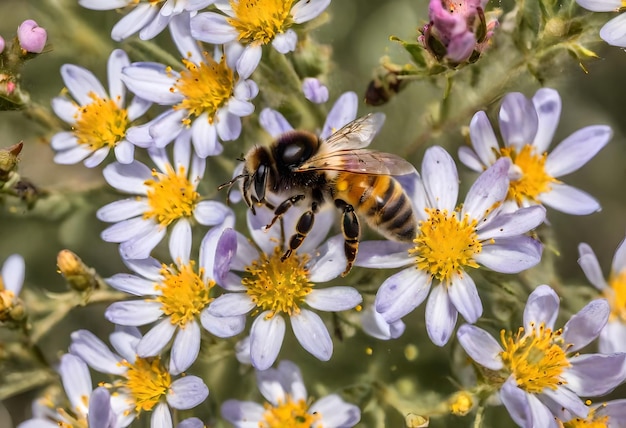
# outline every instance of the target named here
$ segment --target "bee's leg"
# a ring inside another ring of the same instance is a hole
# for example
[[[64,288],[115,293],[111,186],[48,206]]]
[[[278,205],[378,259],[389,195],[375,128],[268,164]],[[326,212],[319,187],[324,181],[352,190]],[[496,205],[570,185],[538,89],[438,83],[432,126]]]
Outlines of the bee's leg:
[[[296,204],[296,203],[305,198],[305,195],[300,194],[289,198],[284,201],[276,208],[274,212],[275,216],[274,217],[269,224],[265,226],[266,230],[272,227],[278,219],[282,217],[288,210],[290,208]]]
[[[282,262],[293,254],[292,253],[300,247],[307,235],[311,230],[314,224],[315,214],[318,210],[318,204],[314,201],[311,206],[311,209],[302,214],[296,225],[296,233],[292,235],[289,241],[289,247],[281,258]]]
[[[347,262],[345,271],[342,273],[342,277],[347,275],[351,270],[357,255],[359,242],[360,230],[360,223],[352,205],[348,204],[341,200],[335,200],[335,205],[339,208],[343,210],[342,221],[342,230],[344,237],[344,249]]]

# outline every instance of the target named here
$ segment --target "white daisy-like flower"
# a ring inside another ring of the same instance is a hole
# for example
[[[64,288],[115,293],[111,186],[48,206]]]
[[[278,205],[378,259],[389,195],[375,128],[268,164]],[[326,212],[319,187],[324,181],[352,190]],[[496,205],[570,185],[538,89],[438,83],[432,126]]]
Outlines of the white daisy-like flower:
[[[141,40],[151,40],[165,29],[173,18],[181,14],[193,14],[215,2],[215,0],[79,0],[79,4],[83,7],[94,10],[110,10],[126,8],[132,9],[112,28],[111,38],[116,41],[121,41],[138,32]]]
[[[130,326],[139,326],[157,322],[143,337],[137,346],[138,357],[148,357],[160,355],[175,335],[171,350],[169,373],[178,374],[188,369],[198,356],[201,342],[201,333],[200,324],[211,333],[218,337],[231,337],[241,332],[245,327],[246,317],[242,315],[237,317],[214,317],[207,310],[214,297],[213,289],[215,282],[212,277],[216,260],[215,248],[210,245],[217,241],[210,236],[221,232],[221,228],[214,228],[205,236],[200,247],[199,257],[196,261],[190,258],[192,239],[191,229],[181,236],[182,242],[172,242],[170,246],[171,259],[175,261],[170,265],[163,264],[153,258],[138,260],[125,260],[125,264],[139,275],[125,274],[118,274],[106,280],[109,285],[121,291],[144,297],[140,300],[125,301],[113,303],[105,312],[105,318],[116,324]],[[223,226],[232,225],[234,216],[230,213]]]
[[[74,164],[84,160],[84,165],[90,168],[99,165],[113,148],[117,162],[127,164],[133,161],[135,147],[126,139],[126,133],[132,122],[144,114],[152,103],[136,96],[126,107],[126,88],[121,79],[122,69],[129,64],[128,56],[123,50],[117,49],[111,53],[108,62],[108,71],[109,89],[108,93],[94,74],[81,66],[66,64],[61,67],[62,78],[72,98],[65,95],[55,97],[52,101],[52,107],[55,113],[72,127],[72,131],[59,132],[51,138],[51,147],[57,152],[53,160],[60,164]]]
[[[206,226],[220,225],[231,214],[231,210],[223,204],[215,201],[203,200],[196,188],[204,174],[206,162],[192,153],[188,134],[182,134],[174,144],[174,163],[170,162],[165,149],[152,148],[147,151],[158,169],[152,169],[137,160],[127,165],[114,163],[104,168],[103,174],[108,183],[118,190],[135,196],[111,203],[98,210],[97,217],[102,221],[116,223],[103,231],[101,236],[104,241],[120,243],[120,253],[124,259],[144,259],[165,236],[171,224],[170,246],[176,246],[186,242],[193,221]]]
[[[409,267],[393,275],[383,282],[376,295],[375,308],[388,324],[395,323],[422,303],[430,293],[426,308],[426,324],[428,335],[435,344],[441,346],[447,343],[454,329],[459,312],[467,322],[473,323],[481,316],[483,308],[476,286],[469,273],[469,269],[483,266],[500,273],[517,273],[539,263],[542,252],[542,244],[524,234],[543,222],[545,218],[545,209],[540,206],[525,208],[512,213],[503,213],[500,208],[508,189],[507,172],[510,166],[509,158],[502,158],[480,175],[469,191],[463,204],[457,207],[459,184],[456,166],[452,158],[443,148],[436,146],[426,150],[422,165],[422,179],[409,194],[414,206],[419,226],[416,236],[412,244],[384,241],[361,242],[355,265],[376,268],[394,268],[409,265]]]
[[[332,356],[333,344],[329,331],[320,317],[313,310],[335,312],[352,309],[360,303],[362,299],[356,288],[345,286],[318,288],[317,283],[329,281],[339,276],[345,268],[345,260],[342,235],[333,236],[320,246],[333,222],[334,212],[326,209],[318,213],[313,228],[300,248],[282,261],[286,246],[282,244],[280,227],[274,227],[265,232],[265,227],[273,217],[273,212],[266,208],[256,209],[256,215],[248,214],[249,229],[256,245],[239,233],[228,228],[219,239],[216,254],[229,254],[228,258],[216,263],[215,270],[216,282],[227,291],[211,303],[207,312],[217,317],[230,317],[250,314],[254,321],[251,327],[249,344],[251,364],[259,370],[267,369],[275,362],[282,346],[286,328],[286,319],[290,321],[295,336],[304,349],[322,361],[328,361]],[[285,234],[294,229],[300,214],[293,208],[283,216]],[[236,272],[245,273],[241,278]]]
[[[78,330],[71,334],[70,352],[83,360],[94,370],[115,376],[115,380],[110,383],[110,388],[117,402],[117,408],[131,422],[143,412],[151,412],[151,427],[173,426],[170,408],[180,410],[191,409],[204,401],[210,392],[200,377],[191,375],[181,376],[173,380],[173,374],[167,370],[160,357],[142,358],[137,356],[137,347],[142,338],[139,330],[133,327],[121,327],[117,326],[115,332],[110,335],[110,341],[117,353],[112,352],[105,343],[88,330]]]
[[[61,357],[59,372],[70,407],[58,406],[48,398],[39,399],[33,403],[33,418],[19,424],[17,428],[48,428],[71,427],[110,428],[122,428],[128,426],[133,419],[125,416],[120,412],[114,412],[109,391],[103,387],[93,389],[92,382],[88,367],[79,357],[71,354],[66,354]]]
[[[320,15],[330,5],[330,0],[229,0],[214,3],[223,14],[212,12],[200,13],[191,19],[191,30],[193,37],[199,40],[217,45],[238,42],[245,46],[244,51],[237,63],[237,71],[242,78],[247,78],[255,71],[261,59],[263,46],[271,43],[279,53],[284,54],[295,50],[298,39],[297,35],[292,26],[310,21]]]
[[[626,238],[619,245],[614,255],[608,280],[604,278],[598,259],[590,246],[585,243],[581,243],[578,248],[580,257],[578,262],[590,282],[599,290],[609,303],[611,310],[608,322],[601,331],[599,339],[599,350],[603,353],[626,352]]]
[[[562,329],[555,330],[554,326],[559,310],[559,297],[548,285],[540,285],[529,296],[524,312],[524,326],[515,332],[501,331],[501,345],[486,331],[475,326],[466,324],[460,327],[457,336],[462,347],[475,362],[490,371],[489,379],[493,379],[501,400],[516,423],[525,428],[543,427],[548,428],[557,428],[559,423],[555,420],[568,421],[573,417],[588,418],[589,409],[580,397],[592,397],[605,395],[626,379],[626,353],[582,355],[579,351],[595,339],[607,322],[610,310],[606,300],[598,299],[589,303],[569,320]]]
[[[485,112],[481,111],[475,114],[470,124],[470,134],[472,147],[460,147],[459,158],[468,167],[479,172],[494,164],[496,160],[503,157],[511,159],[512,165],[509,173],[510,185],[507,197],[508,209],[512,210],[518,207],[543,204],[565,213],[577,215],[589,214],[601,210],[597,200],[587,193],[561,182],[558,178],[578,170],[599,152],[608,142],[612,135],[611,127],[604,125],[587,126],[575,132],[564,140],[548,154],[547,150],[551,142],[558,124],[561,111],[561,100],[557,91],[547,88],[541,88],[530,101],[522,93],[507,93],[503,100],[499,115],[500,132],[505,144],[501,148]]]
[[[626,427],[626,399],[620,399],[600,403],[590,406],[587,417],[574,417],[565,422],[559,420],[559,428],[621,428]]]
[[[223,149],[219,141],[232,141],[239,137],[242,128],[241,117],[247,116],[253,113],[254,105],[249,101],[258,94],[258,87],[253,81],[244,79],[234,71],[234,66],[241,53],[240,46],[231,45],[213,56],[206,52],[202,52],[197,42],[189,36],[189,16],[182,15],[173,19],[170,26],[172,36],[183,58],[183,71],[178,71],[158,63],[146,62],[136,63],[124,68],[122,78],[131,91],[139,96],[161,105],[172,107],[148,123],[129,129],[128,140],[140,147],[164,147],[183,133],[189,133],[197,155],[203,158],[221,153]]]
[[[0,272],[0,325],[5,322],[18,321],[24,318],[24,309],[19,297],[24,282],[25,270],[25,265],[24,260],[20,254],[13,254],[6,259]]]
[[[347,403],[337,394],[330,394],[311,403],[299,368],[292,362],[284,360],[279,363],[277,368],[256,372],[258,389],[267,401],[264,405],[249,401],[227,400],[221,407],[222,417],[238,428],[247,428],[254,427],[265,428],[282,426],[296,428],[347,428],[355,426],[360,420],[360,410],[357,406]]]

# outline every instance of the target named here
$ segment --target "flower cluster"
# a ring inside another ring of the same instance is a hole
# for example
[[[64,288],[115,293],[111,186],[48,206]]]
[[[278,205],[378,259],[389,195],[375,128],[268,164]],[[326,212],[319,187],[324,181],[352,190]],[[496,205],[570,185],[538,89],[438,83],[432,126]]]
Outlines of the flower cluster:
[[[79,0],[80,6],[96,10],[118,9],[126,14],[112,28],[111,39],[121,41],[137,35],[152,46],[134,62],[139,50],[114,49],[108,59],[106,88],[96,76],[98,73],[66,63],[60,72],[65,88],[51,101],[52,110],[68,126],[49,140],[56,163],[101,167],[103,182],[126,196],[93,210],[97,219],[108,224],[100,234],[102,242],[114,243],[127,270],[103,279],[67,249],[59,254],[59,268],[71,287],[68,306],[106,301],[105,319],[114,325],[109,336],[111,347],[86,328],[75,330],[57,371],[67,397],[53,400],[48,397],[33,405],[33,417],[18,427],[124,428],[147,416],[151,427],[203,428],[205,422],[196,417],[179,420],[179,412],[201,407],[220,385],[249,387],[247,382],[224,382],[224,376],[233,376],[226,363],[237,364],[237,373],[244,378],[253,373],[265,403],[225,399],[226,386],[204,410],[220,407],[222,419],[236,427],[351,428],[370,412],[379,424],[389,423],[380,409],[395,406],[405,415],[407,426],[426,426],[410,419],[401,399],[371,373],[360,373],[351,386],[333,391],[313,383],[315,393],[309,395],[296,360],[301,347],[316,365],[327,367],[336,354],[355,360],[351,341],[357,329],[388,344],[409,332],[404,339],[413,342],[417,330],[424,330],[430,340],[419,344],[445,353],[455,339],[472,361],[476,386],[471,391],[457,391],[447,402],[451,414],[464,415],[475,409],[473,398],[504,405],[515,423],[523,427],[620,426],[624,420],[624,399],[592,405],[583,399],[604,396],[626,380],[626,243],[618,245],[607,281],[590,246],[581,243],[579,264],[601,297],[588,303],[560,329],[555,329],[561,297],[550,287],[512,277],[541,264],[549,223],[546,219],[546,206],[571,215],[593,214],[601,209],[599,200],[559,180],[587,164],[612,138],[609,125],[583,126],[549,151],[561,114],[561,98],[555,89],[541,88],[530,99],[518,91],[505,94],[498,114],[499,137],[484,110],[468,116],[470,145],[458,149],[458,160],[478,175],[460,174],[455,160],[442,145],[425,148],[420,167],[374,142],[386,115],[378,111],[358,116],[359,99],[351,90],[337,95],[309,31],[322,20],[331,0]],[[484,55],[499,22],[486,13],[487,0],[430,0],[428,20],[417,42],[404,46],[435,58],[423,62],[428,74],[461,73]],[[7,257],[0,274],[0,324],[38,334],[28,341],[39,360],[46,358],[37,348],[41,333],[30,322],[20,295],[26,264],[20,255]],[[530,293],[519,329],[501,329],[499,342],[480,323],[493,326],[498,317],[486,319],[496,294],[505,299]],[[28,56],[46,49],[47,33],[33,21],[25,21],[18,30],[19,44]],[[10,151],[12,163],[0,164],[0,190],[12,178],[21,146]],[[425,301],[425,328],[407,318]],[[388,90],[400,90],[404,69],[394,69]],[[33,310],[33,323],[56,319],[56,314]],[[167,29],[176,52],[172,55],[159,45]],[[237,166],[222,154],[249,150]],[[599,353],[582,354],[581,351],[599,337]],[[599,11],[608,4],[599,0],[578,2]],[[216,165],[233,178],[215,190],[222,177]],[[90,370],[99,378],[95,389]]]

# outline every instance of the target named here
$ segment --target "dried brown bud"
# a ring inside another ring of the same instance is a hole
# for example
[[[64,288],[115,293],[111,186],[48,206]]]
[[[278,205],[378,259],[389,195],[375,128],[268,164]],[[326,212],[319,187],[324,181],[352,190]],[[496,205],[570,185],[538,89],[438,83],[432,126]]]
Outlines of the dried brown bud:
[[[19,160],[18,155],[20,154],[24,144],[20,142],[16,144],[6,148],[0,149],[0,182],[4,182],[8,181],[9,176],[12,172],[16,170]]]
[[[85,291],[90,289],[94,289],[98,287],[95,270],[85,265],[81,259],[76,254],[71,251],[66,249],[59,252],[57,256],[57,265],[59,269],[59,273],[64,276],[70,288],[79,291]]]

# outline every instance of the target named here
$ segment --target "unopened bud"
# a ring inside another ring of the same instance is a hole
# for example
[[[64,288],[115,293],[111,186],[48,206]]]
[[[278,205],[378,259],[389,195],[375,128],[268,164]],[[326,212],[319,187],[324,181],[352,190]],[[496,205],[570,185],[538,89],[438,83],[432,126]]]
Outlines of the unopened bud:
[[[57,260],[57,265],[61,274],[66,280],[70,288],[79,291],[84,291],[89,289],[93,289],[98,287],[95,270],[85,265],[81,259],[76,254],[69,250],[63,250],[58,253]]]
[[[20,298],[13,293],[12,291],[3,289],[3,287],[0,287],[0,324],[9,323],[13,323],[21,321],[25,318],[26,312],[24,305]]]
[[[47,33],[45,29],[41,27],[33,20],[29,19],[24,21],[18,28],[17,33],[19,44],[24,51],[32,53],[41,53],[45,46],[47,39]]]
[[[469,413],[472,409],[474,404],[473,395],[466,391],[459,391],[452,396],[448,402],[449,408],[452,413],[458,416],[463,416]]]
[[[424,428],[429,426],[429,418],[424,416],[415,414],[410,412],[405,418],[405,423],[407,428]]]
[[[399,78],[403,73],[399,70],[392,70],[386,69],[383,74],[376,77],[369,83],[365,93],[365,103],[372,106],[379,106],[387,103],[390,99],[401,91],[405,87],[407,82]]]
[[[8,181],[9,174],[16,170],[19,161],[18,157],[23,147],[23,143],[21,142],[6,148],[0,149],[0,182],[4,182]]]

